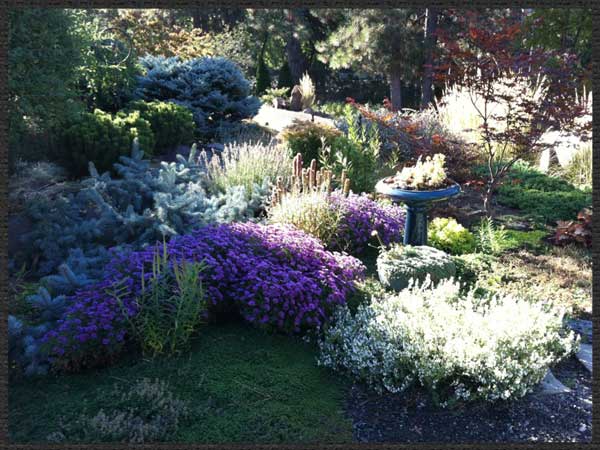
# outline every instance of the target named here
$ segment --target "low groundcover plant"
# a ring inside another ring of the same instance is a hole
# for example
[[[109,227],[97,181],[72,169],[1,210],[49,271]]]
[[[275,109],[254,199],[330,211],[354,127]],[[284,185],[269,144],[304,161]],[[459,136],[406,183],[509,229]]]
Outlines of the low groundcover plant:
[[[333,312],[334,306],[345,303],[346,296],[354,290],[354,281],[363,277],[364,267],[360,261],[348,255],[328,252],[317,239],[286,225],[260,225],[249,222],[207,226],[187,235],[172,238],[167,244],[167,255],[174,260],[203,263],[205,268],[200,277],[205,288],[208,310],[236,308],[246,321],[261,327],[289,333],[296,333],[320,328]],[[137,313],[135,300],[141,292],[141,276],[143,270],[148,278],[152,276],[150,269],[155,253],[154,247],[150,247],[140,251],[120,254],[106,267],[105,280],[77,292],[57,328],[47,333],[43,339],[52,355],[55,368],[74,370],[106,360],[122,349],[127,332],[125,315],[133,317]],[[116,284],[126,290],[118,299],[110,292]]]
[[[324,337],[320,342],[321,353],[319,364],[338,369],[344,369],[379,391],[401,392],[413,385],[423,385],[444,407],[458,400],[483,400],[492,401],[522,397],[543,379],[549,367],[577,348],[572,332],[566,333],[562,327],[563,312],[547,305],[530,303],[510,296],[479,298],[472,292],[461,294],[459,282],[445,280],[433,288],[428,281],[420,285],[413,285],[402,291],[360,306],[354,316],[345,305],[336,310],[334,325],[326,330]]]

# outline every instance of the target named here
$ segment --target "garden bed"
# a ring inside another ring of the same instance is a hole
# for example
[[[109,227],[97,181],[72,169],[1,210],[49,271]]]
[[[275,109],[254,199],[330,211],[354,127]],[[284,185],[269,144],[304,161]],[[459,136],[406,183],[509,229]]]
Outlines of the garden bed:
[[[592,281],[591,94],[587,92],[589,13],[577,12],[575,43],[553,50],[545,10],[478,12],[435,8],[416,18],[409,9],[335,11],[241,10],[224,15],[174,10],[17,10],[10,12],[10,118],[8,364],[8,433],[12,443],[159,443],[349,444],[355,442],[587,442],[591,440]],[[558,125],[569,137],[574,157],[562,168],[541,172],[538,157],[550,144],[561,149],[552,132]],[[398,56],[417,55],[422,49],[424,61],[400,61],[405,73],[397,73]],[[386,99],[372,83],[388,79],[391,96]],[[45,61],[38,60],[39,48],[52,49]]]
[[[592,379],[590,374],[574,357],[560,363],[552,369],[555,376],[571,389],[571,393],[545,394],[539,390],[513,402],[495,405],[483,404],[470,405],[456,410],[441,410],[432,404],[425,392],[416,392],[411,395],[399,394],[378,395],[358,384],[353,385],[348,393],[347,410],[353,421],[353,436],[357,442],[392,442],[403,443],[422,442],[467,443],[488,442],[590,442],[592,435]]]

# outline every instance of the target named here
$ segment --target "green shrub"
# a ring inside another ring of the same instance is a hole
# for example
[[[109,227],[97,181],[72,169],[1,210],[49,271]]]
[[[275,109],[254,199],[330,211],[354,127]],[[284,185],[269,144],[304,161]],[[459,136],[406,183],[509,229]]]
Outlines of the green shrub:
[[[155,137],[150,122],[142,117],[139,111],[134,111],[129,113],[123,112],[119,112],[113,119],[113,120],[117,127],[124,129],[128,134],[131,143],[134,138],[138,138],[139,145],[144,150],[145,154],[150,155],[154,154],[155,142]]]
[[[320,151],[323,146],[332,146],[335,140],[344,135],[340,131],[333,127],[316,122],[302,121],[296,121],[281,132],[281,138],[290,151],[290,155],[294,156],[299,153],[302,155],[302,159],[308,163],[314,159],[318,161]]]
[[[369,125],[352,112],[347,112],[346,118],[347,128],[347,135],[334,139],[331,144],[322,146],[319,153],[319,159],[323,168],[330,170],[339,178],[344,170],[351,181],[351,188],[358,193],[372,191],[379,176],[379,167],[378,163],[381,144],[378,129]]]
[[[130,43],[125,41],[122,33],[113,33],[113,29],[106,29],[106,25],[102,24],[95,13],[87,10],[78,10],[80,39],[83,47],[82,56],[84,60],[79,70],[78,88],[87,104],[89,110],[98,109],[116,114],[131,98],[137,83],[137,77],[140,73],[140,68],[137,62],[137,57],[134,51],[128,56]]]
[[[263,94],[267,89],[271,87],[271,80],[269,70],[265,62],[264,55],[264,51],[261,51],[258,61],[256,70],[256,74],[255,93],[259,95]]]
[[[154,138],[149,122],[141,118],[138,112],[133,112],[127,115],[123,113],[115,117],[100,110],[95,110],[94,113],[83,113],[61,133],[60,142],[60,147],[55,156],[75,175],[85,175],[88,171],[88,162],[93,162],[99,171],[110,170],[113,163],[118,161],[119,156],[127,155],[130,151],[133,139],[137,137],[144,151],[151,153],[154,145]]]
[[[458,255],[466,253],[470,253],[474,251],[476,246],[475,236],[467,229],[460,224],[453,218],[435,218],[430,224],[428,230],[428,237],[429,245],[454,255]]]
[[[575,351],[578,345],[573,332],[563,329],[564,311],[551,308],[547,305],[518,299],[511,296],[479,297],[472,291],[464,293],[459,283],[452,280],[444,280],[433,288],[429,285],[415,286],[360,306],[354,315],[347,306],[340,306],[334,316],[333,326],[327,328],[319,345],[320,349],[319,364],[346,372],[378,391],[401,392],[413,386],[422,386],[442,406],[450,406],[458,401],[496,401],[520,398],[533,390],[545,376],[549,367]]]
[[[507,229],[506,232],[505,250],[514,250],[524,248],[535,250],[539,250],[545,246],[544,238],[548,236],[548,232],[544,230],[538,230],[524,231]]]
[[[262,102],[266,104],[271,105],[274,99],[278,97],[284,98],[288,97],[290,91],[290,87],[283,87],[281,88],[267,88],[262,96],[260,97]]]
[[[466,285],[471,286],[475,285],[481,275],[488,273],[492,270],[492,263],[494,259],[491,255],[487,255],[482,253],[469,253],[453,256],[452,259],[456,267],[456,278]]]
[[[12,168],[16,161],[21,158],[28,160],[42,160],[46,155],[44,146],[50,147],[47,133],[57,127],[61,127],[67,120],[84,109],[84,105],[79,98],[79,93],[75,87],[79,67],[83,64],[82,53],[84,45],[77,27],[78,21],[77,14],[70,9],[52,8],[11,8],[7,13],[8,24],[7,61],[7,119],[8,124],[9,162]]]
[[[277,87],[280,88],[286,87],[292,89],[294,85],[294,80],[293,82],[291,71],[286,57],[283,62],[283,63],[279,70]]]
[[[146,102],[142,100],[138,100],[129,103],[126,108],[127,112],[138,111],[142,119],[147,120],[150,124],[156,140],[155,146],[156,150],[162,151],[175,147],[180,144],[192,144],[194,137],[195,125],[192,112],[186,107],[169,102],[154,101],[150,102]]]
[[[399,291],[409,286],[411,279],[422,284],[429,275],[432,283],[437,283],[443,279],[454,277],[456,272],[456,267],[450,256],[441,250],[426,246],[404,246],[396,244],[388,250],[382,251],[377,260],[377,272],[383,286]]]
[[[498,227],[491,218],[484,218],[477,227],[475,231],[477,246],[477,250],[488,255],[497,255],[503,252],[508,248],[507,235],[506,229],[502,226]]]
[[[203,263],[196,263],[169,261],[165,242],[162,251],[157,247],[154,252],[151,270],[152,275],[147,281],[142,268],[141,283],[141,292],[135,301],[137,312],[132,319],[131,313],[126,307],[120,296],[118,288],[112,293],[129,325],[129,330],[141,347],[144,354],[154,356],[163,354],[172,355],[179,353],[187,346],[191,336],[201,323],[201,316],[206,308],[206,299],[200,275],[204,268]]]
[[[326,102],[320,105],[319,105],[317,109],[322,112],[331,116],[336,119],[341,119],[345,118],[347,114],[354,112],[354,107],[350,104],[342,102]]]
[[[582,209],[591,205],[592,197],[590,190],[580,190],[565,180],[560,178],[547,175],[526,164],[522,163],[515,166],[507,176],[504,182],[498,189],[497,202],[503,205],[520,209],[541,221],[551,223],[561,220],[571,220]]]

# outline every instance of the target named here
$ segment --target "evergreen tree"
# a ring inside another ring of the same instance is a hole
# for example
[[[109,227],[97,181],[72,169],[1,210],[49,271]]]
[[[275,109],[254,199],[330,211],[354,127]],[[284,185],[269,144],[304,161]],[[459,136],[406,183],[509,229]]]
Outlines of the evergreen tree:
[[[329,64],[333,69],[342,68],[354,68],[377,74],[387,75],[390,86],[391,105],[395,109],[400,109],[402,105],[402,85],[415,79],[422,69],[423,16],[419,15],[420,11],[413,9],[364,9],[362,10],[346,10],[341,13],[342,18],[337,29],[317,45],[321,60]]]
[[[270,76],[269,71],[265,62],[265,51],[268,40],[268,33],[265,32],[265,36],[263,41],[263,45],[258,59],[256,75],[256,84],[255,89],[256,95],[260,95],[264,93],[267,89],[271,87],[271,80]]]
[[[293,82],[288,62],[285,59],[279,71],[278,80],[278,88],[286,87],[293,88]]]

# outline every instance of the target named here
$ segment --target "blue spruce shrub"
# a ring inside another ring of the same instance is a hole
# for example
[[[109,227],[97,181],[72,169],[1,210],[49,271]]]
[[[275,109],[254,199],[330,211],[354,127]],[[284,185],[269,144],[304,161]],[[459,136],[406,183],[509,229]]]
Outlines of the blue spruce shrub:
[[[205,178],[194,146],[187,159],[179,155],[174,163],[162,162],[158,168],[151,167],[150,162],[144,158],[135,140],[131,157],[122,156],[119,163],[114,164],[115,178],[108,171],[100,175],[94,164],[90,164],[90,177],[80,181],[80,188],[76,193],[64,194],[52,199],[41,196],[29,202],[27,212],[33,226],[31,231],[21,236],[20,243],[31,260],[36,254],[39,261],[37,269],[38,275],[49,275],[68,258],[71,251],[79,249],[80,257],[102,257],[103,248],[127,245],[139,247],[173,235],[184,234],[195,228],[212,223],[255,220],[264,209],[270,192],[270,185],[266,179],[261,185],[254,185],[248,196],[243,186],[235,186],[223,193],[209,197],[204,188]]]
[[[44,375],[48,372],[50,364],[40,339],[50,330],[56,328],[56,323],[64,314],[68,305],[68,297],[72,295],[78,290],[97,280],[91,277],[92,271],[75,274],[67,264],[62,264],[57,274],[42,278],[37,293],[28,296],[24,299],[29,305],[32,313],[26,320],[10,315],[8,319],[9,351],[9,359],[12,368],[22,372],[25,376]],[[97,260],[92,259],[85,265],[90,268]],[[71,259],[76,262],[76,258]]]
[[[135,94],[138,99],[168,101],[187,107],[192,111],[199,134],[205,137],[212,137],[219,127],[251,117],[257,113],[260,106],[259,99],[251,95],[251,86],[235,63],[224,58],[206,57],[183,61],[176,57],[151,56],[147,55],[139,60],[145,71],[145,75],[138,77],[138,87]]]
[[[116,178],[108,172],[100,174],[91,162],[89,167],[91,176],[80,181],[80,188],[76,193],[60,195],[53,199],[43,197],[29,203],[28,212],[33,226],[31,231],[21,236],[20,241],[30,255],[39,255],[37,275],[41,276],[39,292],[26,298],[34,314],[26,320],[12,316],[9,320],[9,358],[13,367],[18,367],[27,375],[41,375],[47,372],[49,364],[39,340],[47,331],[56,327],[56,321],[63,316],[70,296],[80,289],[103,278],[105,265],[119,252],[140,249],[163,238],[188,233],[194,229],[208,224],[258,220],[260,212],[264,210],[271,188],[267,179],[261,185],[255,184],[249,196],[244,186],[233,186],[215,196],[208,196],[203,187],[205,180],[194,145],[187,159],[178,154],[176,162],[169,163],[163,162],[159,168],[153,168],[143,155],[135,138],[130,158],[123,155],[115,166]]]

